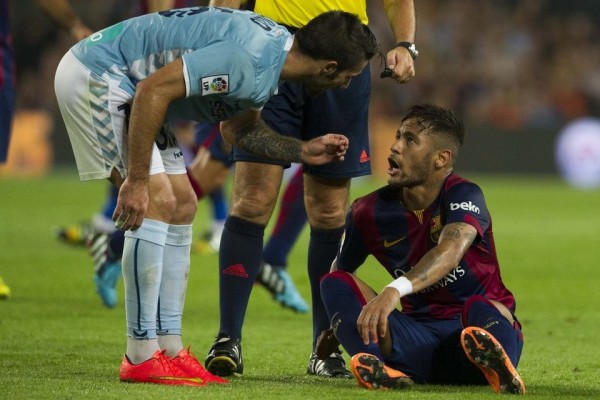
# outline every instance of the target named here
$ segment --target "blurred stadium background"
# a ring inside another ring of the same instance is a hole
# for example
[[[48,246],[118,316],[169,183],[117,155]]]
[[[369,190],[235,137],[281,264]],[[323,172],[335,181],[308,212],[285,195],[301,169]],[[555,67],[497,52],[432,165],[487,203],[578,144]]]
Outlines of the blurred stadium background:
[[[529,399],[600,398],[599,373],[600,344],[594,333],[600,324],[600,292],[597,287],[600,187],[600,0],[415,0],[418,17],[417,43],[421,53],[416,64],[417,76],[408,84],[399,86],[378,76],[382,67],[376,59],[371,64],[373,76],[371,128],[374,180],[366,178],[353,187],[352,198],[374,189],[385,176],[387,151],[404,108],[416,102],[434,102],[457,110],[467,121],[467,139],[456,169],[467,176],[478,175],[494,218],[495,236],[505,280],[517,297],[527,343],[519,370],[526,381]],[[78,179],[69,141],[58,113],[53,90],[55,66],[73,42],[67,33],[57,30],[30,0],[13,0],[13,29],[18,68],[18,107],[9,165],[0,166],[0,192],[4,195],[0,211],[0,273],[13,290],[13,300],[1,304],[0,316],[0,398],[14,399],[49,398],[198,398],[198,392],[118,384],[115,362],[122,356],[124,314],[122,284],[118,284],[120,303],[114,311],[103,308],[94,290],[90,255],[59,244],[51,233],[56,225],[88,218],[102,200],[107,184],[99,181],[82,186]],[[266,290],[254,290],[246,320],[244,356],[249,365],[243,383],[224,388],[205,388],[210,399],[346,399],[358,397],[354,386],[345,382],[322,382],[303,375],[310,342],[310,315],[295,315],[274,305]],[[218,327],[216,255],[193,254],[186,314],[186,337],[202,357]],[[91,28],[97,30],[130,16],[138,0],[70,0]],[[402,394],[405,399],[497,399],[487,388],[455,388],[423,386]],[[559,170],[555,162],[555,145],[565,128],[568,133],[564,156],[577,174],[587,170],[591,177],[572,181],[593,190],[573,190],[558,180]],[[309,285],[305,270],[308,233],[306,229],[291,255],[292,274],[300,291],[308,298]],[[394,44],[379,0],[369,0],[371,24],[385,50]],[[382,287],[387,279],[372,258],[362,273],[374,287]],[[195,222],[200,228],[210,217],[204,201]],[[395,393],[375,393],[381,399],[395,398]],[[272,335],[286,325],[285,334]]]
[[[600,117],[600,2],[595,0],[527,0],[417,0],[416,4],[418,27],[416,40],[420,53],[416,66],[417,75],[410,83],[400,86],[378,77],[382,65],[375,59],[371,64],[373,79],[371,114],[372,157],[375,177],[385,175],[385,156],[399,117],[408,105],[419,102],[431,102],[450,107],[462,115],[468,123],[466,144],[458,164],[460,172],[555,175],[559,172],[555,160],[555,145],[559,134],[566,125],[581,118]],[[74,168],[74,161],[66,132],[58,114],[53,89],[54,72],[59,60],[72,43],[68,34],[59,30],[35,7],[33,0],[13,1],[13,26],[18,76],[18,109],[9,164],[0,170],[0,175],[44,174],[51,168]],[[97,30],[134,14],[139,1],[105,0],[73,0],[73,5],[92,29]],[[567,157],[579,159],[576,169],[589,168],[594,176],[600,176],[600,140],[583,139]],[[394,44],[383,10],[382,1],[368,0],[371,23],[384,51]],[[600,135],[600,128],[593,128],[592,138]],[[206,4],[208,1],[190,1],[191,4]],[[592,180],[592,186],[600,183],[599,177]]]

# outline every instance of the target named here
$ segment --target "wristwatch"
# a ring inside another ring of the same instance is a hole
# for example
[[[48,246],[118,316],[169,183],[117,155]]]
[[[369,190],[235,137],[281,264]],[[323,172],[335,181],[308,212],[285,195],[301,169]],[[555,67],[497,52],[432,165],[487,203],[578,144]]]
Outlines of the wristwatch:
[[[419,53],[414,43],[410,42],[398,42],[395,47],[403,47],[407,49],[411,56],[414,61],[417,57],[418,57]]]

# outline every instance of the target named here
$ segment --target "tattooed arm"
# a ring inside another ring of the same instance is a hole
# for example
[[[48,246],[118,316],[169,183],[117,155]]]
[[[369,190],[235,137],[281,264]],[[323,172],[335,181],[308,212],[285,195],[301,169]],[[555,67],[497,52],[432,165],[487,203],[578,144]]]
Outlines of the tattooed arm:
[[[439,281],[456,267],[466,252],[473,242],[477,234],[477,230],[473,226],[466,223],[451,223],[444,227],[442,231],[437,245],[432,249],[409,271],[404,276],[411,281],[413,288],[413,292],[417,292]]]
[[[450,223],[443,228],[437,245],[426,253],[412,269],[405,274],[404,278],[408,279],[412,285],[412,292],[418,292],[436,283],[458,266],[458,264],[478,234],[476,228],[471,225],[462,223]],[[378,342],[379,338],[385,336],[387,331],[387,317],[397,305],[401,296],[397,289],[387,286],[383,291],[365,305],[357,321],[357,327],[366,345],[369,341]]]
[[[338,134],[327,134],[305,142],[291,137],[283,136],[272,129],[261,119],[259,111],[248,110],[240,115],[226,121],[221,122],[221,132],[225,141],[247,151],[263,157],[279,161],[303,163],[315,165],[320,165],[335,161],[343,161],[348,144],[348,140],[345,136]]]

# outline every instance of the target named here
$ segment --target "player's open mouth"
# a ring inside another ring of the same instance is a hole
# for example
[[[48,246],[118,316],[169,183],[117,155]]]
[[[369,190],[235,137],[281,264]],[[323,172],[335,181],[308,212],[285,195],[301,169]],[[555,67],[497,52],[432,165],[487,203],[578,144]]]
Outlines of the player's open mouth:
[[[392,176],[398,173],[400,167],[396,160],[390,156],[388,159],[389,169],[388,167],[387,173],[391,176]]]

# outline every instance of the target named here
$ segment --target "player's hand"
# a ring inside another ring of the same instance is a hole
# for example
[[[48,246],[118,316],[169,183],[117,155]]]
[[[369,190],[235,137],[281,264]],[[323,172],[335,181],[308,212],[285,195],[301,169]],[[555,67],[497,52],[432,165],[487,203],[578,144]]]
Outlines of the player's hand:
[[[378,343],[379,337],[383,337],[387,334],[388,317],[397,305],[400,298],[398,291],[392,288],[385,288],[382,292],[366,304],[363,308],[357,320],[357,325],[358,331],[363,340],[364,344],[367,345],[371,342]]]
[[[115,223],[116,228],[122,230],[137,230],[142,224],[149,202],[148,185],[146,181],[132,181],[125,179],[120,189],[115,210],[112,218]]]
[[[415,75],[414,61],[407,49],[400,47],[396,47],[389,51],[386,56],[387,64],[388,67],[392,72],[391,78],[395,80],[399,83],[405,83],[411,80]]]
[[[330,133],[313,139],[307,142],[304,142],[301,147],[301,159],[303,163],[314,165],[321,165],[337,161],[343,161],[349,145],[349,139],[343,135]]]
[[[334,334],[333,329],[328,329],[322,331],[320,335],[318,336],[315,349],[315,353],[318,359],[324,360],[328,358],[338,347],[340,343],[337,339]]]

